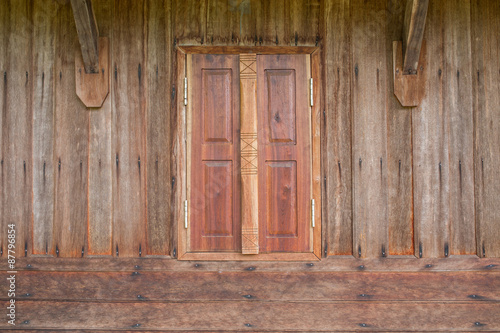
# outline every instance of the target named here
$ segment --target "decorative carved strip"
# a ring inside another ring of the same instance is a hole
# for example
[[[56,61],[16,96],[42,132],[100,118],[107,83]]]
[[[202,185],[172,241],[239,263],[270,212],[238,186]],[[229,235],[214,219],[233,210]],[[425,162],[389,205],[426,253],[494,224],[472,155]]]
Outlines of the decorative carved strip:
[[[257,97],[256,90],[257,86],[256,63],[256,54],[242,54],[240,57],[240,79],[241,109],[240,119],[241,171],[241,203],[242,209],[241,213],[242,225],[242,254],[259,254],[259,249],[258,202],[258,175],[257,171],[258,161],[257,118]]]

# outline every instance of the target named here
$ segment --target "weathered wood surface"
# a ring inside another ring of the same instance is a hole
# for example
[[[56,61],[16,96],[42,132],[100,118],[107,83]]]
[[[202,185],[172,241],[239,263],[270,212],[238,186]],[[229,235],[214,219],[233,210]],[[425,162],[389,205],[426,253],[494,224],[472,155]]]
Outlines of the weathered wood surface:
[[[352,224],[352,188],[351,157],[352,129],[351,92],[350,88],[352,64],[351,53],[351,26],[349,1],[325,1],[322,17],[323,75],[323,92],[324,106],[322,118],[322,153],[321,157],[323,172],[323,185],[322,226],[324,235],[322,244],[324,256],[331,255],[349,255],[353,253]]]
[[[144,1],[116,1],[114,5],[112,61],[113,65],[112,118],[112,153],[115,157],[113,172],[113,256],[137,256],[146,251],[146,225],[147,203],[146,176],[147,110],[146,106],[147,96],[147,77],[145,57],[145,45],[147,41],[144,30]]]
[[[112,99],[109,95],[103,105],[97,110],[91,110],[89,113],[90,130],[89,137],[89,178],[88,193],[89,207],[87,249],[86,255],[112,255],[112,220],[113,208],[112,173],[114,162],[112,151],[112,125],[111,121],[112,113]],[[96,6],[95,14],[101,36],[107,37],[110,42],[108,51],[110,55],[113,38],[112,33],[113,0],[99,1],[99,6]],[[111,70],[112,66],[108,66],[109,74],[109,88],[112,89]]]
[[[32,31],[31,27],[32,17],[32,8],[24,1],[10,1],[5,4],[9,9],[4,18],[5,20],[3,30],[4,37],[2,47],[6,49],[3,53],[3,72],[1,97],[1,128],[0,134],[1,146],[0,179],[1,189],[1,236],[0,240],[2,252],[7,254],[7,232],[9,224],[15,224],[15,253],[17,257],[31,253],[32,201],[33,174],[32,167],[32,123],[33,111],[32,107],[33,99],[33,72],[31,60],[32,54]],[[26,56],[20,57],[20,52]]]
[[[498,32],[500,28],[500,3],[493,1],[476,0],[471,2],[473,78],[474,135],[475,204],[475,210],[477,237],[477,254],[482,257],[500,257],[500,248],[499,244],[500,234],[500,210],[498,202],[500,195],[500,138],[498,134],[500,130],[500,81],[499,77],[500,71],[500,38]]]
[[[410,255],[414,254],[413,233],[413,186],[412,182],[413,172],[412,147],[412,110],[401,106],[394,94],[394,84],[392,72],[393,66],[392,48],[394,40],[398,40],[402,32],[402,23],[406,1],[402,0],[387,1],[386,14],[386,62],[387,84],[387,139],[388,215],[388,225],[389,231],[388,242],[389,246],[388,255]]]
[[[99,59],[99,65],[96,73],[86,73],[83,62],[79,51],[75,50],[75,68],[76,90],[77,95],[86,107],[91,108],[101,108],[109,93],[109,84],[111,73],[110,74],[109,41],[108,37],[101,37],[98,39]]]
[[[156,272],[140,271],[136,274],[129,272],[49,272],[25,271],[18,274],[16,279],[18,299],[22,302],[28,300],[87,301],[94,302],[111,301],[116,302],[155,301],[305,301],[323,302],[328,301],[417,301],[462,302],[473,301],[477,304],[487,301],[500,301],[500,272],[494,272],[319,272],[261,272],[243,271],[211,272],[201,270],[197,272],[187,271],[169,271]],[[4,301],[8,291],[8,284],[3,284],[0,290]],[[8,277],[8,273],[1,273],[0,277],[4,280]]]
[[[42,0],[34,2],[33,13],[33,73],[34,77],[33,114],[33,224],[33,249],[32,254],[48,254],[52,249],[54,214],[54,114],[55,105],[54,100],[54,86],[56,77],[54,69],[55,60],[56,28],[57,19],[56,15],[59,5],[53,2],[49,3]]]
[[[147,253],[154,255],[164,255],[168,253],[171,244],[169,235],[173,232],[168,228],[173,220],[169,202],[172,190],[171,162],[170,164],[173,137],[171,127],[171,115],[175,106],[175,97],[173,89],[173,45],[172,30],[168,27],[172,26],[172,1],[157,0],[148,2],[147,15],[147,64],[146,69],[148,74],[147,107],[147,141],[146,145],[147,153],[146,169],[147,189]]]
[[[444,82],[443,25],[443,8],[440,2],[430,2],[427,18],[428,23],[425,32],[424,38],[427,44],[424,67],[427,72],[426,89],[425,97],[419,106],[414,109],[412,117],[413,155],[414,212],[415,250],[416,255],[420,257],[445,257],[445,251],[449,255],[450,229],[450,180],[449,139],[449,128],[443,102],[445,98],[443,87]]]
[[[443,102],[446,125],[449,129],[449,165],[450,225],[450,244],[449,254],[476,254],[476,233],[474,203],[474,167],[473,162],[474,156],[473,141],[474,135],[472,81],[471,34],[470,3],[466,1],[443,0],[444,48],[444,55],[445,67],[443,71],[444,79],[444,86],[443,91],[445,98]]]
[[[81,52],[86,73],[98,73],[103,64],[99,64],[99,41],[98,42],[99,32],[93,9],[91,0],[70,0],[74,18],[79,39]]]
[[[74,21],[70,5],[59,8],[58,16],[55,73],[55,117],[54,126],[55,130],[54,139],[55,204],[54,209],[54,239],[50,253],[63,257],[81,257],[86,244],[87,234],[88,206],[88,155],[89,117],[87,109],[75,96],[75,81],[74,58],[78,43]]]
[[[419,59],[421,52],[420,52],[426,24],[426,18],[429,4],[429,0],[407,0],[404,17],[403,34],[403,52],[404,56],[403,65],[403,71],[405,75],[415,75],[418,71]]]
[[[353,67],[351,71],[352,82],[353,120],[352,140],[353,207],[353,243],[355,255],[361,257],[384,257],[388,255],[388,203],[387,158],[387,116],[386,112],[387,86],[386,50],[385,31],[385,1],[372,1],[368,3],[360,0],[351,2],[352,22],[352,55]]]
[[[220,262],[212,261],[205,262],[197,261],[182,261],[172,260],[168,257],[130,258],[112,258],[108,257],[88,258],[60,258],[28,257],[18,258],[16,262],[16,269],[22,271],[127,271],[131,272],[152,271],[248,271],[256,272],[269,271],[279,272],[324,271],[346,271],[365,272],[380,271],[403,272],[415,272],[419,271],[432,272],[455,271],[476,271],[495,272],[500,270],[500,258],[479,258],[475,256],[452,256],[448,258],[428,258],[418,259],[414,257],[407,258],[403,257],[394,258],[356,259],[351,256],[336,256],[314,262],[266,262],[224,261]],[[8,270],[6,260],[0,263],[0,269]]]
[[[458,331],[478,329],[494,331],[500,329],[500,305],[495,302],[455,302],[451,303],[433,302],[410,303],[406,302],[247,302],[197,302],[163,303],[138,302],[134,303],[108,302],[92,303],[84,302],[24,301],[17,304],[16,313],[18,322],[30,321],[23,327],[62,329],[92,329],[131,328],[169,330],[253,330],[266,331],[280,326],[280,330],[293,331],[310,330],[316,328],[323,331],[354,330],[362,329],[387,331],[398,330],[435,330]],[[0,324],[0,328],[8,328],[5,320]],[[1,301],[1,307],[6,308],[6,301]]]

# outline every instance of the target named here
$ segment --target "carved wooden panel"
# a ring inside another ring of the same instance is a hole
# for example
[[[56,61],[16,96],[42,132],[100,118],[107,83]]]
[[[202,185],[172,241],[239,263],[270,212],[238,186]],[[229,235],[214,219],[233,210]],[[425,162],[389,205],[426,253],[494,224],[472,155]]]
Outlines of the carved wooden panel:
[[[204,138],[205,142],[232,142],[232,105],[231,101],[232,97],[231,91],[232,75],[231,69],[202,69],[202,80],[203,84],[202,89],[202,114],[204,125]]]
[[[266,184],[268,197],[267,208],[267,221],[268,235],[271,237],[297,237],[298,230],[297,207],[297,172],[296,161],[282,161],[278,162],[266,162]]]
[[[189,119],[191,138],[188,148],[189,159],[188,168],[190,174],[189,197],[189,239],[190,252],[205,252],[224,251],[237,252],[241,251],[240,182],[239,140],[232,139],[238,137],[239,125],[239,79],[232,77],[238,74],[238,57],[227,55],[193,55],[191,68],[190,103],[191,113]]]
[[[296,132],[296,86],[295,70],[291,69],[281,69],[277,70],[265,70],[267,83],[268,103],[267,111],[268,113],[269,141],[275,143],[288,143],[294,144],[296,140],[295,134]]]

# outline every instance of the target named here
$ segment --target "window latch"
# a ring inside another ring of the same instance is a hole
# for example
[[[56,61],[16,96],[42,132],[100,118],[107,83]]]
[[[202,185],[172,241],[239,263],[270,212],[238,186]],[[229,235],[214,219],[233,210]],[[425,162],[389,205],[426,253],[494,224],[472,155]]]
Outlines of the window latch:
[[[310,105],[311,107],[314,106],[313,93],[313,78],[310,78]]]
[[[184,105],[187,105],[187,87],[188,89],[187,82],[187,77],[185,77],[184,80]]]
[[[311,199],[311,212],[312,226],[314,229],[315,225],[315,200],[313,199]]]

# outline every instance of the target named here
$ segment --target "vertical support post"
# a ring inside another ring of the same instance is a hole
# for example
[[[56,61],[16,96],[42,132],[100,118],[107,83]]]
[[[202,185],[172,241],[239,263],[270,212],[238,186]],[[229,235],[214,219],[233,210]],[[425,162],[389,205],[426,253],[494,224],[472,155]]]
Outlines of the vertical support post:
[[[258,175],[257,171],[258,161],[257,149],[258,145],[257,138],[257,85],[256,62],[256,54],[242,54],[240,57],[240,97],[241,109],[240,121],[241,125],[240,130],[241,158],[241,196],[242,208],[241,212],[242,226],[242,254],[259,254],[259,248],[258,205]]]

